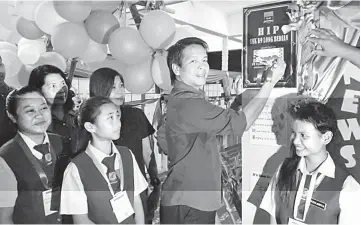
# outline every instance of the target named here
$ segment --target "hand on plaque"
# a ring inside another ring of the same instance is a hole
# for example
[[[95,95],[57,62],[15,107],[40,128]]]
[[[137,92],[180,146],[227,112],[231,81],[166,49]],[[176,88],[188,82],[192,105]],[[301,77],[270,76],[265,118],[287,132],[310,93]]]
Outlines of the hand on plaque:
[[[274,64],[270,67],[268,68],[266,72],[267,74],[267,81],[269,81],[274,85],[282,78],[285,72],[286,67],[286,63],[281,59],[277,59],[279,60],[275,60]]]
[[[238,95],[242,93],[243,85],[242,80],[242,76],[240,75],[238,75],[233,81],[232,89],[235,90],[236,94]]]

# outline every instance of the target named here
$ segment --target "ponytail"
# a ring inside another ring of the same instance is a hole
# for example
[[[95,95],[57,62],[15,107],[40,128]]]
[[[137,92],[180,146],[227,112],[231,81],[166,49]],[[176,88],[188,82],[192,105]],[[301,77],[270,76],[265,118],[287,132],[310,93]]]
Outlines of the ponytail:
[[[292,192],[292,191],[296,191],[297,185],[297,168],[301,158],[296,154],[294,145],[292,143],[291,148],[292,152],[292,156],[290,157],[285,159],[280,168],[276,181],[276,196],[279,201],[280,204],[285,204],[289,206],[294,203],[288,201]]]

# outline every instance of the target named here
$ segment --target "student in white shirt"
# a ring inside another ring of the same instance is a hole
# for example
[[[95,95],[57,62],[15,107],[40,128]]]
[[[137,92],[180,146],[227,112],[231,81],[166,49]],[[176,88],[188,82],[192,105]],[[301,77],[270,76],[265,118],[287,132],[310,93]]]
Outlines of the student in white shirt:
[[[112,140],[118,139],[120,134],[121,124],[120,119],[121,113],[109,99],[104,97],[91,97],[82,104],[80,111],[79,123],[82,129],[90,137],[90,141],[85,143],[83,150],[80,154],[76,156],[68,166],[64,174],[61,202],[61,214],[73,215],[74,223],[99,224],[107,224],[128,223],[144,224],[144,214],[141,200],[139,194],[147,188],[147,183],[140,170],[135,160],[134,156],[128,148],[120,146],[115,146]],[[106,160],[110,161],[108,166]]]
[[[302,102],[290,107],[289,112],[293,120],[292,125],[291,144],[292,156],[283,162],[272,179],[263,199],[260,207],[266,211],[271,215],[271,224],[345,224],[358,224],[359,218],[358,212],[360,205],[356,200],[359,196],[359,185],[352,176],[335,162],[327,151],[327,145],[332,144],[331,140],[336,133],[337,127],[336,117],[331,109],[320,103],[316,102]]]
[[[2,146],[0,150],[0,223],[10,224],[13,223],[18,224],[22,223],[29,224],[54,224],[61,223],[61,218],[59,213],[60,193],[60,189],[63,173],[68,161],[67,155],[63,153],[62,140],[60,136],[46,133],[51,121],[51,113],[44,97],[35,89],[31,87],[24,87],[13,91],[7,96],[6,107],[7,113],[10,119],[16,124],[18,131],[15,137]]]

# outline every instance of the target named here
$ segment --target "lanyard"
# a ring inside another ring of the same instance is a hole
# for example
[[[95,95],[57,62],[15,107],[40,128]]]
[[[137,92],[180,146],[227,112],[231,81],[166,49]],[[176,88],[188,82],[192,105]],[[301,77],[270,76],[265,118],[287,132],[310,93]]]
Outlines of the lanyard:
[[[40,179],[46,189],[51,189],[52,187],[52,181],[49,182],[48,178],[45,173],[39,162],[35,158],[32,154],[29,148],[26,144],[24,140],[19,136],[18,137],[18,142],[20,146],[23,150],[26,156],[34,168]],[[52,147],[49,140],[49,150],[52,156],[52,163],[54,163],[55,164],[57,156],[56,156],[55,152]]]

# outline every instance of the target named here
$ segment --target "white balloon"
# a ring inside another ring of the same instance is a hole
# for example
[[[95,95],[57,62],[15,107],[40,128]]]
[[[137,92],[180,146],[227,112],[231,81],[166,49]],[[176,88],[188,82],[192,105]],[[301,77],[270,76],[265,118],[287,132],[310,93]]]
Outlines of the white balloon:
[[[8,42],[0,41],[0,50],[7,50],[11,51],[16,54],[17,52],[18,51],[16,46],[15,45]]]
[[[19,0],[15,0],[15,7],[17,14],[23,17],[28,20],[33,21],[35,21],[35,12],[37,7],[41,2],[42,1],[37,1]]]
[[[18,52],[18,56],[22,63],[26,65],[28,64],[32,64],[38,61],[40,57],[41,53],[38,47],[34,45],[28,44],[26,44],[19,48]]]
[[[23,65],[19,58],[18,58],[16,54],[8,50],[0,50],[0,56],[2,59],[4,66],[5,64],[6,77],[9,77],[16,76],[20,70],[22,65]]]
[[[35,40],[30,40],[25,38],[21,38],[18,43],[18,49],[25,45],[32,45],[36,46],[39,50],[40,54],[46,52],[46,42],[45,38],[43,38]]]
[[[38,5],[35,11],[35,21],[38,27],[43,31],[48,34],[52,35],[54,32],[56,27],[61,24],[67,21],[58,14],[55,10],[52,1],[44,1]]]
[[[14,12],[16,12],[15,9],[13,2],[14,1],[0,1],[0,24],[4,26],[5,28],[9,30],[14,31],[16,30],[16,22],[18,15]]]

